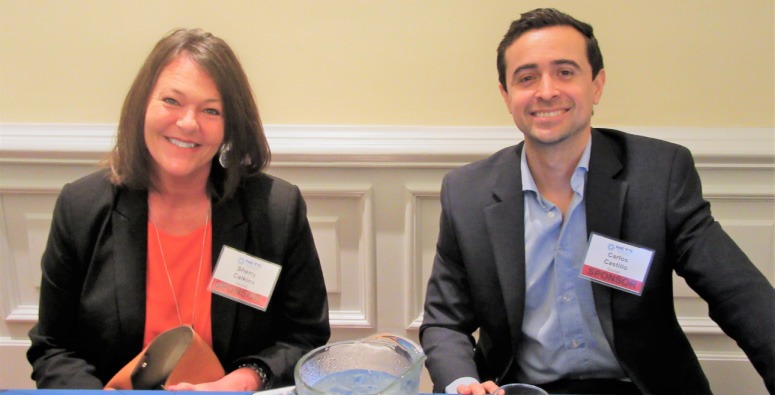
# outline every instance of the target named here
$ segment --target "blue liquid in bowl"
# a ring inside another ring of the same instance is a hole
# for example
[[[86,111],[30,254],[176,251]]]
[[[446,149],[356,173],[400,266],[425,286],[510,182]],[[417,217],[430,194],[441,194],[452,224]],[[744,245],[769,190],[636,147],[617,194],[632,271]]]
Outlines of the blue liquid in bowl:
[[[329,374],[321,378],[311,386],[316,390],[327,394],[336,395],[352,395],[375,394],[383,390],[396,381],[398,377],[384,372],[378,371],[359,369],[353,369]]]

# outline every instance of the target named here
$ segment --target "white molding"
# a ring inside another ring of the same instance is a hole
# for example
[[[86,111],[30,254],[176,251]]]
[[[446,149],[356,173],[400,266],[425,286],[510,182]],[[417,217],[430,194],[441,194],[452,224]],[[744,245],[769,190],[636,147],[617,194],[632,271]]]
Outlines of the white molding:
[[[743,185],[739,186],[732,185],[728,186],[703,186],[703,195],[706,200],[721,200],[744,201],[761,200],[768,201],[775,200],[775,191],[770,187],[766,185]]]
[[[332,244],[333,248],[332,254],[335,256],[333,269],[334,273],[326,277],[327,268],[323,263],[325,250],[321,245],[316,237],[315,242],[323,271],[325,282],[326,290],[329,295],[333,294],[337,294],[341,295],[342,290],[341,283],[342,279],[341,277],[342,265],[340,245],[338,227],[341,218],[338,216],[316,216],[308,215],[308,222],[315,237],[315,228],[325,227],[328,231],[333,227],[334,239]]]
[[[25,284],[26,271],[31,270],[31,266],[26,266],[24,262],[19,262],[19,256],[15,256],[9,245],[9,237],[6,230],[5,215],[0,218],[0,250],[7,252],[0,254],[0,269],[4,274],[0,280],[0,294],[4,309],[0,311],[6,312],[5,321],[12,324],[36,323],[38,319],[38,306],[25,299],[23,294],[26,289],[33,287],[39,291],[39,284]],[[57,196],[59,189],[46,186],[37,186],[12,188],[6,187],[0,187],[0,214],[5,213],[6,207],[4,197],[14,195],[48,195]],[[52,215],[48,213],[29,213],[22,213],[28,222],[23,228],[29,231],[29,221],[35,221],[41,220],[51,223]],[[30,259],[27,264],[34,265],[36,260]],[[28,253],[25,258],[31,258]]]
[[[264,125],[273,155],[273,167],[346,167],[445,167],[456,166],[486,157],[500,149],[517,143],[522,140],[521,134],[515,127],[507,126],[360,126],[338,125]],[[0,163],[94,163],[104,157],[114,144],[116,124],[26,124],[0,123]],[[730,167],[775,169],[775,128],[751,128],[643,127],[618,127],[628,132],[682,144],[691,150],[700,168]]]
[[[54,187],[47,185],[40,185],[16,186],[6,186],[0,185],[0,194],[5,195],[52,195],[56,196],[61,192],[61,187]]]
[[[422,263],[420,255],[422,247],[419,240],[421,236],[420,223],[423,214],[419,212],[419,200],[424,199],[439,199],[441,185],[437,183],[410,183],[405,185],[406,190],[404,243],[405,247],[405,282],[407,286],[408,297],[405,298],[406,326],[407,330],[419,330],[423,317],[423,302],[425,295],[422,294]]]
[[[306,201],[316,198],[344,198],[361,200],[363,207],[363,211],[361,219],[361,233],[359,239],[358,260],[357,264],[360,271],[360,276],[358,284],[358,303],[361,309],[356,311],[333,310],[329,311],[329,321],[332,328],[376,328],[375,314],[376,310],[376,268],[374,223],[373,212],[373,186],[369,184],[310,184],[300,183],[298,186]]]
[[[8,337],[0,337],[0,351],[2,347],[20,347],[29,348],[31,345],[31,341],[28,339],[15,339]],[[4,355],[1,351],[0,355]]]
[[[747,357],[744,352],[710,352],[704,351],[706,352],[696,352],[698,359],[702,361],[734,362],[741,362],[750,363],[750,361]]]
[[[718,325],[708,317],[678,317],[679,324],[686,335],[725,335]]]
[[[362,311],[343,311],[331,311],[329,315],[329,322],[332,329],[347,328],[360,328],[371,329],[375,327],[374,320]]]
[[[39,307],[36,305],[17,305],[12,309],[10,313],[5,319],[6,322],[11,323],[37,323],[39,315]]]

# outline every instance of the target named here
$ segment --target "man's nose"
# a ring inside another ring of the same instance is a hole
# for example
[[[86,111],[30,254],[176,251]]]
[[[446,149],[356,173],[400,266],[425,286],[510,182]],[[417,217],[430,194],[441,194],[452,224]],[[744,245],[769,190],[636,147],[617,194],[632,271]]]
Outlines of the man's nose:
[[[538,86],[538,89],[536,93],[536,97],[544,100],[549,101],[558,95],[558,93],[556,85],[556,81],[551,77],[545,76],[541,80]]]

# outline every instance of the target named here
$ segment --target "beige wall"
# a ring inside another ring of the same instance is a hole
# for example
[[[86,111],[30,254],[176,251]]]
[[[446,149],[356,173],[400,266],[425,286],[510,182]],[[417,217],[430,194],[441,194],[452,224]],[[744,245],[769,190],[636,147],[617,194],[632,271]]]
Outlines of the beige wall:
[[[722,1],[699,0],[603,1],[419,1],[415,0],[259,1],[56,1],[0,0],[0,123],[115,123],[126,89],[142,61],[158,38],[174,27],[202,27],[228,40],[241,58],[257,94],[264,122],[272,124],[347,125],[511,125],[511,121],[498,93],[494,51],[509,22],[521,12],[540,6],[554,6],[594,25],[604,54],[608,83],[594,123],[599,126],[775,127],[774,7],[772,0]]]

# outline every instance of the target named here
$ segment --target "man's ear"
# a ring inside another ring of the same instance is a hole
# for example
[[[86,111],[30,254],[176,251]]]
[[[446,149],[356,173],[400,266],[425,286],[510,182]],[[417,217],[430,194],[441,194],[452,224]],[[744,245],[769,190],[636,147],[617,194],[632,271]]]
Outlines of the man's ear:
[[[509,97],[509,94],[503,86],[503,85],[499,83],[498,85],[500,92],[509,112],[510,114],[511,112]]]
[[[605,70],[601,69],[593,81],[594,89],[594,103],[596,106],[599,102],[602,95],[605,82]]]

